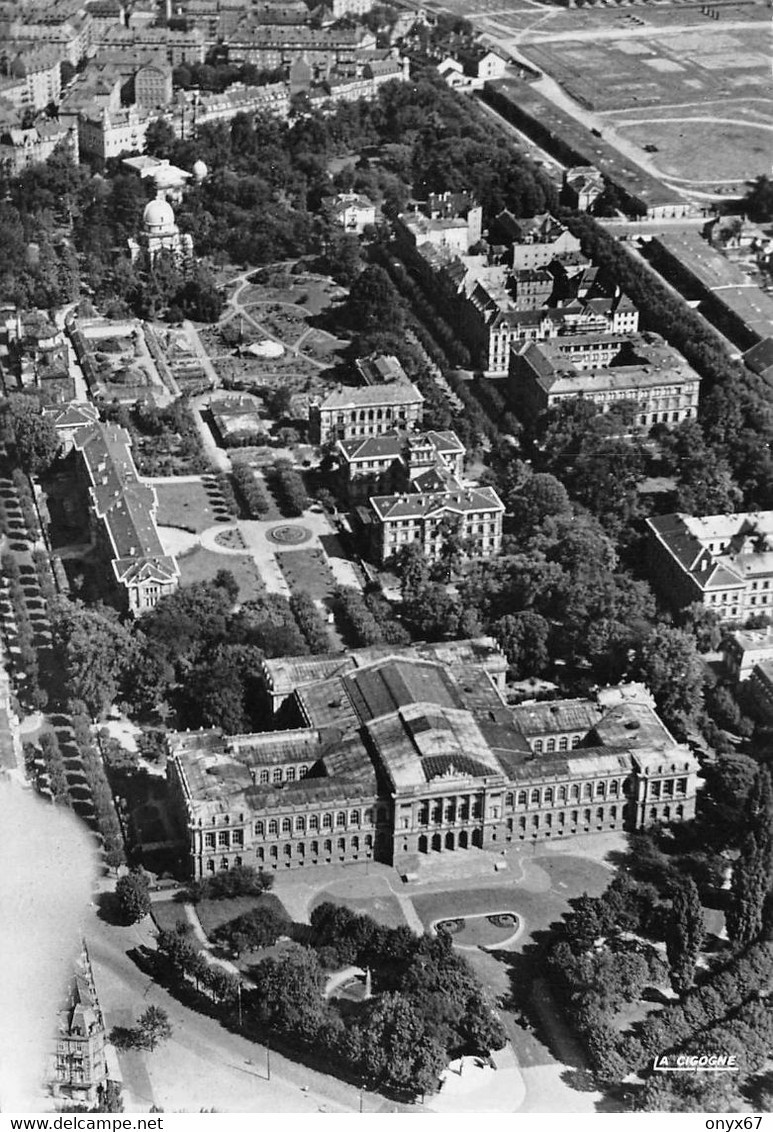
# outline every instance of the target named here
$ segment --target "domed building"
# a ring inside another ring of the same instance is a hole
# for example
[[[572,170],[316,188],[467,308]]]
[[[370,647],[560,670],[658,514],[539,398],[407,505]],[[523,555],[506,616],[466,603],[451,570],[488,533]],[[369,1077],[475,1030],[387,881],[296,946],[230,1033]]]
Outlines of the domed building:
[[[148,203],[144,211],[142,230],[137,240],[130,240],[129,244],[133,263],[144,254],[151,265],[160,252],[166,251],[179,260],[187,260],[193,257],[193,244],[189,234],[181,233],[175,221],[174,212],[167,200],[160,196]]]

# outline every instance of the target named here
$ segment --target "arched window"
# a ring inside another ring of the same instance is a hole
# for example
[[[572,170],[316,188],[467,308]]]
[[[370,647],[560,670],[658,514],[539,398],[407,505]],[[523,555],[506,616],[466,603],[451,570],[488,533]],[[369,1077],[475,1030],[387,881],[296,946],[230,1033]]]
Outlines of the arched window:
[[[559,801],[565,802],[567,799],[567,790],[566,786],[561,785],[558,789],[558,797]]]
[[[268,784],[270,779],[269,772],[266,768],[260,771],[259,780],[261,784]]]
[[[583,791],[584,797],[588,798],[592,797],[592,783],[585,783],[583,787]]]
[[[299,778],[303,779],[307,776],[308,772],[308,767],[306,764],[302,764],[298,769]]]
[[[580,789],[579,784],[574,783],[571,788],[571,797],[575,800],[579,800],[580,796]]]
[[[597,796],[603,796],[605,792],[605,783],[602,781],[597,781],[595,788],[595,792]]]
[[[567,736],[562,736],[559,741],[559,750],[564,751],[568,750],[569,744],[569,740]]]
[[[351,846],[353,851],[358,851],[360,847],[360,840],[358,836],[352,836]]]
[[[323,814],[322,825],[324,829],[332,829],[333,823],[333,816],[329,813]]]
[[[368,851],[372,851],[373,847],[373,837],[370,833],[365,836],[365,849]]]
[[[210,858],[206,863],[206,868],[207,872],[215,872],[215,864],[214,860]]]
[[[284,852],[285,856],[290,857],[292,854],[293,849],[291,844],[287,843],[284,847]]]
[[[613,822],[617,819],[617,815],[618,809],[616,805],[612,805],[610,809],[610,818]]]
[[[536,739],[533,745],[533,749],[536,754],[542,753],[543,749],[543,741],[540,739]]]
[[[650,821],[657,821],[658,817],[658,813],[657,808],[653,806],[650,810]]]
[[[311,842],[311,853],[313,856],[317,856],[319,852],[319,841],[315,840]]]
[[[341,811],[336,814],[336,826],[340,828],[346,826],[346,813]]]
[[[518,793],[518,804],[523,805],[527,804],[527,794],[526,790],[520,790]]]
[[[301,832],[305,832],[305,827],[306,823],[304,815],[296,816],[295,825],[296,831]]]
[[[583,812],[583,820],[585,824],[589,824],[591,820],[591,810],[586,808]]]
[[[319,829],[319,815],[310,815],[308,824],[310,831],[315,831]]]
[[[281,783],[283,780],[283,770],[280,766],[273,769],[273,774],[272,778],[274,783]]]
[[[220,861],[220,869],[227,871],[229,868],[229,862],[228,858],[224,856]]]
[[[609,784],[609,794],[614,797],[618,796],[619,789],[619,785],[618,780],[611,780]]]
[[[295,781],[296,777],[296,769],[293,767],[288,767],[285,772],[285,777],[287,782]]]
[[[332,840],[324,840],[324,851],[327,855],[332,852]]]
[[[546,745],[546,749],[547,753],[551,753],[555,752],[556,747],[556,743],[555,738],[552,737],[547,740]]]
[[[364,824],[373,824],[373,811],[370,807],[364,811]]]
[[[597,821],[602,822],[604,818],[604,811],[603,807],[598,807],[596,813]]]
[[[536,814],[532,816],[531,823],[534,828],[538,828],[540,823],[540,815]]]
[[[278,823],[276,819],[271,819],[269,822],[268,829],[269,835],[274,836],[278,835],[279,830]]]
[[[539,805],[540,801],[540,793],[539,789],[534,788],[531,792],[531,803]]]
[[[514,803],[514,797],[513,793],[507,793],[506,796],[505,803],[507,807],[513,807]]]
[[[288,817],[282,819],[282,833],[288,833],[292,832],[292,820]]]
[[[544,791],[544,803],[547,805],[553,805],[554,792],[552,787],[547,787]]]
[[[342,837],[338,839],[337,845],[340,852],[345,852],[346,848],[346,839]]]
[[[349,819],[351,824],[359,826],[360,822],[360,810],[353,810],[350,812]]]
[[[257,821],[255,824],[255,836],[262,837],[264,836],[264,821]]]

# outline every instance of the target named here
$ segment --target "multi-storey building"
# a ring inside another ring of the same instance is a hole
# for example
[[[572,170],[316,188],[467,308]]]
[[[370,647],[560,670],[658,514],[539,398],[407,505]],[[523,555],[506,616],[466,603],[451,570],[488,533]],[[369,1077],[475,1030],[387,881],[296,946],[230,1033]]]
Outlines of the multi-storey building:
[[[653,582],[677,609],[697,601],[715,611],[722,621],[742,621],[751,615],[769,613],[773,607],[773,511],[756,512],[696,517],[679,513],[647,519],[650,571]]]
[[[493,488],[488,486],[466,487],[452,477],[439,476],[434,470],[430,475],[438,483],[434,489],[421,489],[422,478],[415,479],[406,492],[370,498],[371,550],[379,563],[384,564],[409,544],[418,543],[429,561],[436,562],[441,556],[443,547],[450,536],[463,540],[469,556],[485,558],[496,555],[501,548],[504,505]]]
[[[148,63],[136,72],[134,80],[135,104],[143,110],[155,110],[166,107],[171,103],[173,91],[172,84],[172,68],[166,63]]]
[[[118,25],[108,27],[94,33],[92,40],[94,48],[100,52],[109,52],[113,54],[120,52],[150,52],[165,59],[168,64],[174,67],[184,63],[199,63],[204,61],[206,50],[204,34],[198,30],[182,30],[169,27],[139,26],[132,28]]]
[[[2,89],[3,97],[10,99],[19,110],[42,111],[52,103],[59,104],[61,92],[61,54],[56,48],[43,47],[36,50],[29,50],[19,53],[12,62],[9,69],[11,78],[15,83]]]
[[[0,368],[6,392],[11,392],[15,388],[45,390],[48,399],[55,402],[67,402],[75,395],[69,369],[67,344],[63,333],[45,311],[34,309],[10,311],[5,319],[0,347]]]
[[[83,155],[104,161],[125,153],[143,152],[145,148],[145,139],[147,128],[153,118],[151,114],[135,106],[112,112],[103,107],[96,107],[82,111],[78,117],[78,133],[80,150]]]
[[[570,336],[530,343],[511,350],[509,391],[516,411],[526,418],[534,418],[565,399],[581,398],[592,401],[605,412],[623,400],[636,404],[635,427],[645,429],[656,423],[673,425],[697,416],[701,377],[673,347],[666,344],[658,335],[647,333],[623,339],[612,336]],[[616,352],[610,360],[595,362],[594,355],[605,358],[610,348]]]
[[[536,270],[547,266],[556,256],[581,250],[580,240],[572,235],[569,230],[548,212],[531,218],[518,218],[506,210],[495,218],[494,227],[510,246],[509,258],[513,270]]]
[[[92,40],[93,25],[90,15],[86,12],[75,11],[71,16],[61,20],[52,12],[49,21],[45,19],[46,12],[38,13],[36,17],[28,21],[16,19],[5,27],[5,43],[9,49],[25,50],[49,47],[57,51],[61,60],[65,59],[75,67],[87,56]]]
[[[363,502],[372,496],[388,494],[407,489],[417,477],[423,477],[429,471],[456,478],[462,475],[465,450],[455,433],[431,431],[423,434],[391,432],[379,436],[337,442],[336,451],[340,473],[339,480],[342,493],[349,503]]]
[[[68,987],[66,1001],[59,1013],[56,1039],[54,1076],[52,1082],[52,1093],[65,1103],[91,1106],[98,1102],[108,1080],[108,1067],[106,1057],[106,1033],[104,1020],[97,995],[87,947],[84,942]]]
[[[376,215],[375,205],[367,198],[355,193],[340,193],[331,203],[332,214],[337,222],[346,232],[360,235],[366,227],[375,223]]]
[[[310,435],[314,443],[323,444],[338,440],[346,440],[374,436],[396,429],[411,430],[421,419],[424,398],[417,388],[408,380],[398,380],[387,383],[355,388],[340,386],[321,400],[310,405]]]
[[[285,730],[229,738],[217,731],[170,734],[167,770],[170,793],[186,834],[190,871],[196,878],[244,864],[271,870],[375,859],[409,872],[423,853],[479,848],[498,851],[523,840],[564,839],[574,834],[644,828],[657,822],[686,820],[694,814],[698,763],[687,747],[677,743],[659,719],[647,690],[639,684],[601,690],[595,699],[509,708],[502,695],[507,662],[491,638],[396,649],[385,645],[338,656],[283,658],[263,662],[267,697],[285,724]]]
[[[747,680],[758,663],[773,661],[773,625],[763,629],[751,629],[737,630],[724,633],[721,647],[725,669],[734,680],[741,682]]]
[[[180,573],[175,557],[166,554],[159,536],[155,519],[157,501],[154,488],[140,479],[132,458],[130,433],[119,426],[96,423],[77,431],[72,443],[80,457],[79,468],[89,496],[90,510],[97,546],[110,559],[117,600],[134,616],[154,607],[161,597],[177,589]]]
[[[352,78],[357,72],[357,51],[376,47],[375,36],[363,29],[339,27],[333,28],[315,28],[305,24],[281,25],[255,25],[244,22],[226,40],[229,61],[235,63],[252,63],[261,69],[270,70],[287,67],[298,57],[303,57],[310,66],[315,80],[324,82],[335,68],[349,68]]]
[[[482,234],[482,207],[471,199],[466,193],[430,194],[426,202],[416,202],[412,210],[400,214],[395,222],[395,234],[399,244],[413,259],[417,250],[427,246],[434,249],[442,249],[455,254],[465,254],[480,241]]]

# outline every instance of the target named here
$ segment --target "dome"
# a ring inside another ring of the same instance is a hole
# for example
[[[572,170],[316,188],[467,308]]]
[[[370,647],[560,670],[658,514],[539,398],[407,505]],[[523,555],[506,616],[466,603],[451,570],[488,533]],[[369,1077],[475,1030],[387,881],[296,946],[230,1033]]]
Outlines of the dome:
[[[164,230],[168,231],[174,229],[175,225],[174,213],[168,202],[162,199],[156,199],[149,202],[144,211],[143,222],[145,228],[154,231]]]
[[[196,179],[199,181],[203,180],[208,174],[208,168],[204,161],[199,159],[193,164],[192,171]]]
[[[256,357],[267,358],[277,358],[283,356],[285,352],[283,345],[276,341],[268,339],[264,339],[259,342],[253,343],[246,347],[245,351]]]

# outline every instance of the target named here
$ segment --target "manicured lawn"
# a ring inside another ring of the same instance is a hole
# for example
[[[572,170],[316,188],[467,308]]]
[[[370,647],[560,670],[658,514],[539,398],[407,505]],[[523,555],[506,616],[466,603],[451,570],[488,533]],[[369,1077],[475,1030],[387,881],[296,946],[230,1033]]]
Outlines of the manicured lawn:
[[[178,558],[182,584],[212,580],[220,569],[227,569],[232,572],[239,585],[239,601],[243,602],[254,598],[264,591],[264,586],[253,560],[249,555],[222,555],[201,547],[197,547],[188,553]]]
[[[329,902],[344,906],[356,913],[370,916],[380,924],[389,927],[398,927],[406,924],[399,902],[393,896],[382,896],[371,898],[358,898],[326,892],[322,892],[312,903],[312,909],[323,903]]]
[[[293,591],[305,591],[315,598],[326,598],[335,586],[335,579],[324,553],[317,549],[278,552],[275,556],[284,576]]]
[[[216,524],[215,512],[210,503],[206,490],[202,484],[201,483],[159,484],[154,485],[158,501],[157,522],[159,526],[179,527],[198,533]]]
[[[188,922],[183,905],[171,900],[153,901],[152,906],[152,916],[160,930],[174,931],[178,921]]]
[[[259,907],[264,908],[269,908],[286,917],[287,913],[279,899],[270,892],[261,896],[243,896],[218,900],[203,900],[196,907],[197,912],[203,929],[208,936],[223,924]]]

